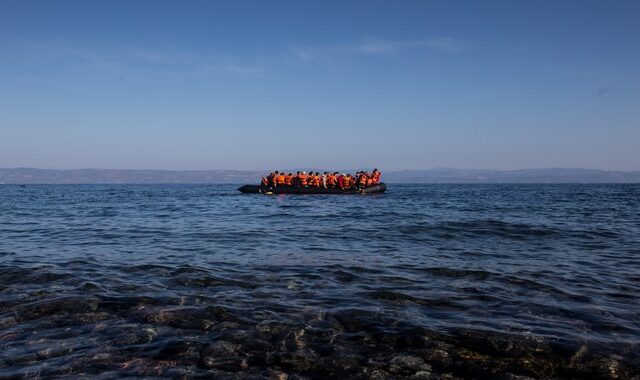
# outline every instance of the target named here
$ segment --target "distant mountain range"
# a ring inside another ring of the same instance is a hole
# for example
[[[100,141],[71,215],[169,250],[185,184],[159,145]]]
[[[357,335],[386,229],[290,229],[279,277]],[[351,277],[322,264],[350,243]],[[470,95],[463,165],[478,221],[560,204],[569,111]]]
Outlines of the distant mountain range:
[[[0,169],[0,184],[89,184],[160,183],[173,184],[186,183],[209,183],[232,184],[257,183],[265,171],[233,170],[196,170],[184,171],[160,170],[79,169],[62,170],[25,168]],[[640,183],[640,171],[610,171],[590,169],[563,169],[559,168],[512,170],[484,170],[435,168],[427,170],[404,170],[383,172],[383,181],[389,183]]]
[[[572,169],[558,168],[511,170],[476,170],[441,168],[435,168],[427,170],[412,170],[394,171],[385,176],[385,181],[400,183],[640,183],[640,171],[610,171],[591,169]]]

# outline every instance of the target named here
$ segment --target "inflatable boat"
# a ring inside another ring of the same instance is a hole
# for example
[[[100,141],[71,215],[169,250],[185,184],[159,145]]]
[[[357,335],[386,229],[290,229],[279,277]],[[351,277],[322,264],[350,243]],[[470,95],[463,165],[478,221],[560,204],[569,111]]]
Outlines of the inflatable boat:
[[[386,185],[383,183],[378,183],[361,189],[343,189],[333,188],[311,187],[304,187],[284,186],[276,187],[256,185],[245,185],[237,189],[243,193],[281,194],[370,194],[381,193],[386,190]]]

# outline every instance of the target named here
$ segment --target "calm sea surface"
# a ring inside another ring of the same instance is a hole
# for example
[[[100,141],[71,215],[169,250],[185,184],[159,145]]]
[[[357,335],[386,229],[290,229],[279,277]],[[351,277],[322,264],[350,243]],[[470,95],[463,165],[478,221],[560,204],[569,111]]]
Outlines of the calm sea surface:
[[[228,185],[107,185],[11,186],[0,186],[0,377],[124,377],[316,378],[339,377],[361,378],[520,377],[629,378],[640,374],[640,185],[391,185],[386,194],[369,196],[272,196],[241,194]]]

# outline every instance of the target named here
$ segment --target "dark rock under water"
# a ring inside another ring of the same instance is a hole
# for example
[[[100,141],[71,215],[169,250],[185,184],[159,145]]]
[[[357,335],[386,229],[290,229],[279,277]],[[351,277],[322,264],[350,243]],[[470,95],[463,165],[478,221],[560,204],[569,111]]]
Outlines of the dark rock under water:
[[[381,196],[270,196],[238,194],[234,186],[94,185],[90,186],[0,186],[0,378],[100,377],[241,378],[299,379],[304,378],[423,379],[430,378],[632,378],[640,376],[640,185],[395,185]]]

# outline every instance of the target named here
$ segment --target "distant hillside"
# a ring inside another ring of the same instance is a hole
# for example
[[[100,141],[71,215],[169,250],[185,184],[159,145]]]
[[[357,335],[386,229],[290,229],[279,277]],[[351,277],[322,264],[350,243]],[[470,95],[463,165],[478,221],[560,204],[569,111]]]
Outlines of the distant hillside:
[[[164,183],[168,184],[191,183],[215,183],[226,184],[257,183],[265,171],[219,170],[185,171],[156,170],[79,169],[66,170],[19,168],[15,169],[0,169],[0,184],[83,184]],[[425,170],[407,170],[383,172],[383,181],[390,183],[640,183],[640,171],[627,172],[623,171],[608,171],[589,169],[531,169],[506,171],[496,170],[475,170],[440,168]]]
[[[142,184],[147,183],[197,183],[256,183],[264,172],[256,171],[220,170],[192,171],[152,170],[87,169],[56,170],[50,169],[16,168],[18,169],[0,169],[0,183],[9,184],[113,184],[136,183]]]
[[[475,170],[440,168],[425,170],[409,170],[389,172],[384,175],[384,181],[392,183],[640,183],[640,171],[627,172],[623,171],[609,171],[590,169],[565,169],[559,168],[511,170],[507,171],[497,170]]]

